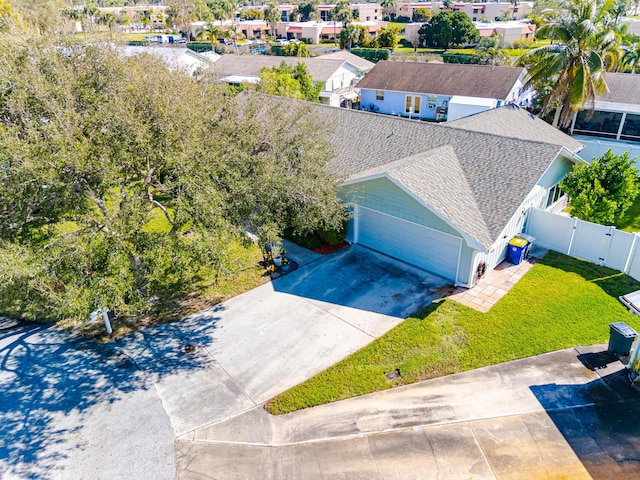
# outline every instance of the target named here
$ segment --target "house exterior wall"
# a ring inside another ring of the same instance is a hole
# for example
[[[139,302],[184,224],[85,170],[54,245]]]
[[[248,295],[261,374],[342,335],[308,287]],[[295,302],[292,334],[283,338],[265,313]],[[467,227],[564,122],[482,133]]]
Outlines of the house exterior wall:
[[[483,16],[492,21],[502,16],[505,11],[511,10],[511,19],[521,20],[531,13],[535,2],[522,2],[515,6],[509,2],[493,2],[481,2],[469,3],[457,2],[453,5],[453,9],[462,11],[468,15],[473,21],[479,21]],[[442,2],[411,2],[407,3],[398,3],[396,7],[396,15],[412,18],[413,12],[416,8],[426,8],[431,10],[434,15],[447,8]]]
[[[357,77],[354,71],[351,70],[342,66],[326,81],[323,90],[332,92],[342,88],[345,88],[353,85]]]
[[[373,210],[435,230],[457,238],[461,244],[460,248],[455,250],[459,252],[459,259],[458,276],[455,284],[466,285],[470,280],[470,266],[474,257],[474,249],[470,248],[459,232],[385,177],[343,187],[342,194],[343,198],[360,206]],[[353,218],[348,221],[346,240],[352,243],[356,241],[359,234],[356,230],[359,224]]]
[[[384,91],[384,100],[377,100],[377,90],[361,89],[361,108],[364,110],[375,111],[375,112],[419,119],[445,121],[448,110],[448,104],[451,96],[445,95],[433,95],[408,92]],[[419,97],[419,113],[408,113],[405,111],[407,96]]]
[[[575,136],[576,139],[585,145],[584,149],[580,151],[580,156],[586,161],[590,163],[594,158],[604,155],[610,148],[614,154],[621,155],[629,151],[629,158],[640,157],[640,143],[636,143],[603,139],[599,139],[592,137]],[[640,165],[636,164],[636,168],[640,170]]]

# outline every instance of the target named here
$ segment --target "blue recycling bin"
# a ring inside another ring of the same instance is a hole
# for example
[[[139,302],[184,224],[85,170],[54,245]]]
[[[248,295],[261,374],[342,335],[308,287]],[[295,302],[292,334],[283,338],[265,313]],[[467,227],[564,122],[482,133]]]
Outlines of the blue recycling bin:
[[[508,253],[509,259],[512,264],[517,265],[521,263],[525,256],[529,242],[525,239],[515,237],[511,240],[508,245]]]

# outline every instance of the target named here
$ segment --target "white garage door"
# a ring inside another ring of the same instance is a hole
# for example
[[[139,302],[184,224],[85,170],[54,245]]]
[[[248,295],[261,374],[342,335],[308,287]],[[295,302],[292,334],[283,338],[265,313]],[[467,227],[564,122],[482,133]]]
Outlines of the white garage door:
[[[460,249],[461,238],[457,237],[363,207],[358,207],[357,222],[357,243],[437,274],[449,279],[455,280]]]

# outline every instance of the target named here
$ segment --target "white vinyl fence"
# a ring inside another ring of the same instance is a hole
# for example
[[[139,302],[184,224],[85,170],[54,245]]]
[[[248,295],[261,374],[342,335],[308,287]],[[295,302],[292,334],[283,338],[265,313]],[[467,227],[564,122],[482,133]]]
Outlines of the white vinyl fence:
[[[638,235],[634,233],[629,233],[618,230],[614,227],[608,227],[564,216],[538,209],[531,208],[526,226],[526,232],[536,238],[535,244],[545,248],[593,262],[597,264],[621,271],[640,281],[640,257]]]

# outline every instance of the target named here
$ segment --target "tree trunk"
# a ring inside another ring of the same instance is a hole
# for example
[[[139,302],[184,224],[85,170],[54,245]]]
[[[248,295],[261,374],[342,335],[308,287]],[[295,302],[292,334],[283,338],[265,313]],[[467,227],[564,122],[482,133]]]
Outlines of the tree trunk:
[[[560,102],[558,102],[558,105],[555,112],[554,117],[552,124],[552,126],[557,128],[562,110],[563,110],[563,104]]]
[[[140,257],[131,253],[130,252],[129,257],[130,264],[137,284],[138,290],[142,297],[147,297],[146,281],[145,283],[146,277],[144,271],[144,266]]]

